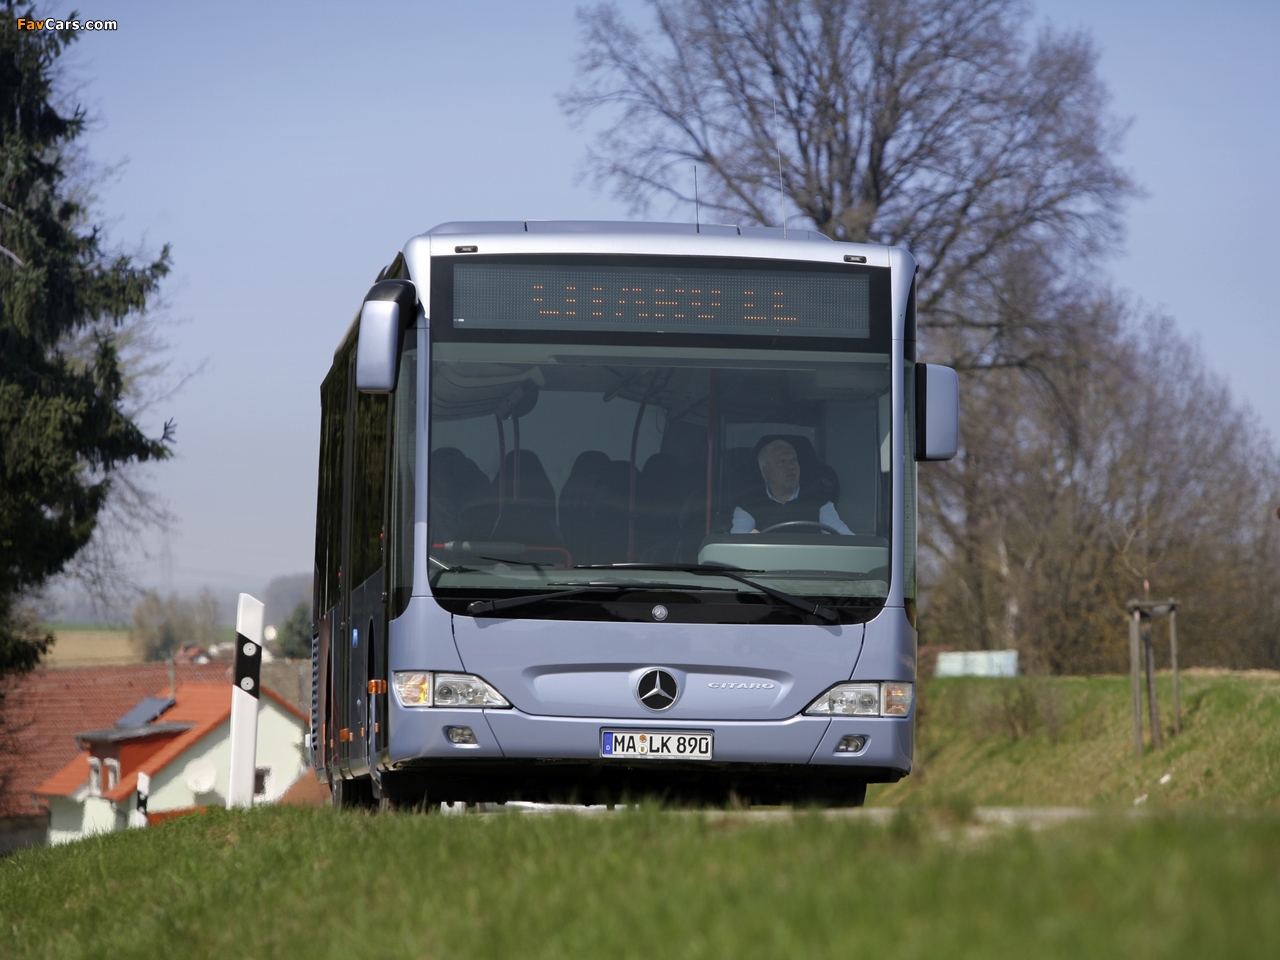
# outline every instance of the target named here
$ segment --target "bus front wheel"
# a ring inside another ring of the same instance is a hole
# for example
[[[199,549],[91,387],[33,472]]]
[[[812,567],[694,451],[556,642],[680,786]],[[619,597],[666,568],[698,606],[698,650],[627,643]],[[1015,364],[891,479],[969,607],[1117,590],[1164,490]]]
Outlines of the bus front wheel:
[[[330,781],[333,808],[342,809],[371,809],[376,805],[371,781],[368,777],[349,779],[338,777]]]

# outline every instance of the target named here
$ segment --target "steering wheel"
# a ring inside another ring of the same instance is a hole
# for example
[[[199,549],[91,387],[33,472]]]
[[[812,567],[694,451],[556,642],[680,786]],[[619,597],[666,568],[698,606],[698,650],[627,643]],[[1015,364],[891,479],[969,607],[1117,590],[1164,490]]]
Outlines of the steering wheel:
[[[816,528],[824,534],[841,535],[839,531],[823,523],[816,521],[793,520],[775,524],[759,532],[763,535],[775,532],[782,532],[798,528]]]

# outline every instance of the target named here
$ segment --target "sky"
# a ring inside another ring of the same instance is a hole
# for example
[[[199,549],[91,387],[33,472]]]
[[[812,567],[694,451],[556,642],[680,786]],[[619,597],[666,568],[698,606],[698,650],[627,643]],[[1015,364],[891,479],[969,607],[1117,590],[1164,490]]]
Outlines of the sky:
[[[232,2],[184,5],[112,1],[109,10],[84,7],[80,15],[117,19],[116,33],[83,33],[68,56],[67,81],[94,121],[83,143],[98,172],[96,217],[114,248],[147,255],[170,243],[174,268],[163,288],[162,316],[173,371],[204,369],[145,416],[150,433],[170,416],[177,421],[176,457],[151,471],[150,486],[176,519],[168,533],[149,537],[136,574],[144,586],[190,594],[207,585],[217,592],[258,591],[274,576],[308,572],[312,565],[320,382],[370,283],[411,236],[451,219],[626,219],[627,207],[578,178],[591,130],[571,127],[555,100],[573,81],[580,38],[573,2],[389,2],[275,6]],[[1280,354],[1280,291],[1268,268],[1279,252],[1280,186],[1277,182],[1280,4],[1257,2],[1043,0],[1035,5],[1036,23],[1091,33],[1100,53],[1098,72],[1113,93],[1112,112],[1132,121],[1120,160],[1147,193],[1130,207],[1126,249],[1107,263],[1104,277],[1200,340],[1209,363],[1280,438],[1280,383],[1270,359]]]

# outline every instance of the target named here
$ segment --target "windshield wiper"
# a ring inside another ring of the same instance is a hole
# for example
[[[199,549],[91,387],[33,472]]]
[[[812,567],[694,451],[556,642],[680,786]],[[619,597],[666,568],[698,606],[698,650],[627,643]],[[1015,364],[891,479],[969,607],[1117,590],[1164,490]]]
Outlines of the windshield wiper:
[[[764,571],[748,570],[727,565],[709,564],[680,564],[633,562],[621,562],[609,564],[575,565],[575,569],[646,570],[718,575],[748,585],[781,602],[832,623],[838,622],[839,614],[833,609],[759,583],[743,575],[745,573],[760,573]]]
[[[548,600],[578,595],[599,590],[599,587],[586,587],[541,594],[527,595],[491,600],[481,600],[473,601],[467,606],[467,611],[470,616],[476,617],[499,611],[512,609],[535,604]]]
[[[635,590],[669,590],[676,591],[688,588],[676,584],[637,582],[624,582],[620,583],[595,583],[587,586],[553,592],[491,600],[481,600],[473,601],[467,606],[468,615],[475,616],[536,604],[545,601],[589,593],[604,593],[615,594]]]

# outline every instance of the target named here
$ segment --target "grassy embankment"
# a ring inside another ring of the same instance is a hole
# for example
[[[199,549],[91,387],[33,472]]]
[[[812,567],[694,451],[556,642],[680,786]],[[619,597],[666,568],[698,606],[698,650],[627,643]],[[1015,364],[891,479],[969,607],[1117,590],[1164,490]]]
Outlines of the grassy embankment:
[[[1182,674],[1182,733],[1173,737],[1171,677],[1160,676],[1158,697],[1166,747],[1158,752],[1147,746],[1143,760],[1133,758],[1131,690],[1127,677],[980,679],[933,679],[920,686],[915,772],[898,784],[871,787],[867,804],[968,805],[1051,805],[1128,806],[1144,794],[1152,806],[1280,807],[1280,674],[1192,671]]]
[[[1271,957],[1280,954],[1280,817],[1164,813],[1139,818],[1107,815],[1041,832],[998,831],[978,840],[936,835],[937,814],[898,812],[890,824],[801,813],[790,819],[749,821],[733,814],[716,818],[643,809],[602,816],[476,816],[366,815],[324,809],[264,808],[247,814],[218,811],[147,830],[106,835],[61,848],[29,850],[0,862],[0,957],[241,957],[680,958],[939,957]]]

